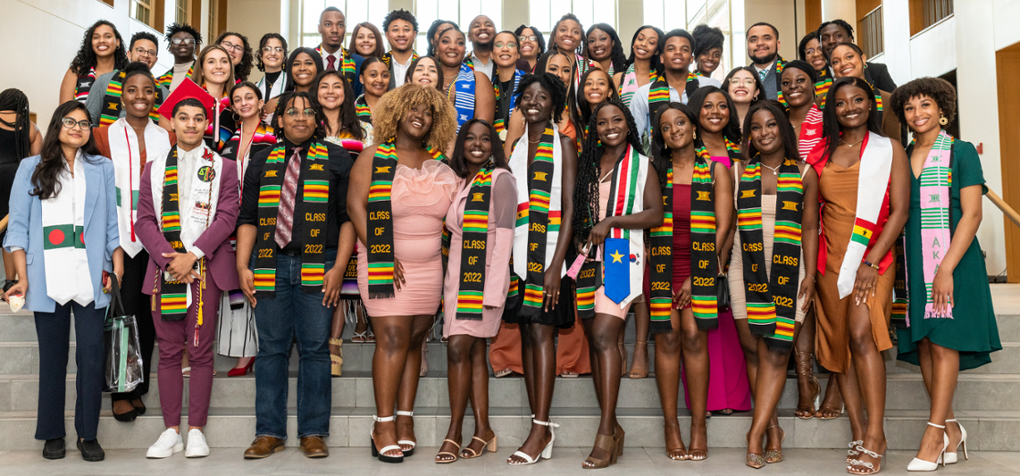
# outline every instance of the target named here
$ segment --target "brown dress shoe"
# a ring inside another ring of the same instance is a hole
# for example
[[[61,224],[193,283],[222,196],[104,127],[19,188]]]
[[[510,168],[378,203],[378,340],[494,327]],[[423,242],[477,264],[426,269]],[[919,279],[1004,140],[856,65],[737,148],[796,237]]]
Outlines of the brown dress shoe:
[[[284,450],[284,440],[269,436],[258,436],[253,442],[249,448],[244,452],[244,459],[259,459],[267,457],[276,452]]]
[[[328,457],[329,453],[328,447],[320,436],[310,436],[308,437],[301,438],[300,443],[301,448],[307,458],[321,458]]]

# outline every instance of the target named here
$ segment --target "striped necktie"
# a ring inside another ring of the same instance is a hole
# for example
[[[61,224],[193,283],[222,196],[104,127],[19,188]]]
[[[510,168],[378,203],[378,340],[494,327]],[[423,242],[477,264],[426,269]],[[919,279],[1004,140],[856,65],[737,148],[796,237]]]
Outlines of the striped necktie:
[[[758,70],[761,82],[764,83],[769,70],[768,69]]]
[[[301,147],[295,147],[293,152],[288,161],[278,209],[277,225],[274,238],[280,249],[284,248],[291,242],[293,226],[297,186],[300,170],[301,157],[300,155]]]

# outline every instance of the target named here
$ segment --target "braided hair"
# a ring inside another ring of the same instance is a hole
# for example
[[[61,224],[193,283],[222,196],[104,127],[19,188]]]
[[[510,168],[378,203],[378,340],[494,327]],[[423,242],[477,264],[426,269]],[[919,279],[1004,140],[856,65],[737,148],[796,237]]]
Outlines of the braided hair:
[[[610,55],[611,62],[614,72],[625,72],[627,65],[627,58],[624,53],[621,40],[615,29],[607,23],[596,23],[587,30],[582,41],[587,43],[587,39],[595,29],[605,32],[613,42],[613,46]]]
[[[114,69],[118,70],[123,68],[129,61],[126,52],[126,47],[121,35],[114,25],[110,22],[105,20],[99,20],[92,25],[84,34],[82,42],[80,47],[70,66],[72,73],[79,76],[88,73],[89,69],[97,66],[97,57],[92,46],[92,37],[98,27],[106,25],[112,29],[118,44],[114,50]]]
[[[596,106],[587,125],[591,132],[585,139],[582,151],[579,157],[574,196],[573,230],[575,241],[586,241],[592,229],[599,221],[598,217],[602,201],[599,195],[599,181],[602,176],[601,165],[601,159],[604,151],[596,130],[599,111],[605,107],[617,107],[623,114],[627,123],[628,131],[626,140],[628,145],[638,151],[642,150],[640,139],[634,119],[629,110],[619,99],[612,99],[601,103]]]
[[[657,36],[656,50],[658,50],[658,45],[663,42],[664,32],[657,27],[650,25],[643,25],[635,31],[630,44],[632,45],[630,54],[626,62],[625,69],[619,72],[625,72],[625,70],[635,63],[636,59],[633,46],[636,42],[639,34],[646,29],[651,29]],[[651,71],[659,71],[661,68],[658,51],[652,53],[649,69]]]
[[[18,89],[14,88],[9,88],[0,93],[0,111],[14,111],[16,116],[13,123],[9,123],[1,119],[0,120],[5,126],[12,128],[15,135],[14,150],[18,158],[22,159],[30,156],[30,137],[31,127],[29,102],[25,93]]]
[[[846,77],[835,80],[825,97],[827,106],[823,111],[823,128],[822,135],[826,145],[826,156],[831,157],[838,146],[842,129],[836,110],[836,94],[839,89],[850,86],[859,88],[863,91],[870,104],[867,125],[868,131],[884,137],[885,135],[881,128],[878,116],[874,90],[866,80],[855,77]]]

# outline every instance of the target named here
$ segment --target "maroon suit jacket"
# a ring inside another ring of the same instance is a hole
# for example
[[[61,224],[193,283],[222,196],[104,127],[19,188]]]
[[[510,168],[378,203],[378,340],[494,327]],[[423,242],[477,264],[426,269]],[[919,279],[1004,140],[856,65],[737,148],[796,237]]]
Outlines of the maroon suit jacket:
[[[206,275],[212,285],[223,292],[239,288],[235,255],[229,239],[235,230],[239,208],[239,185],[236,168],[226,163],[221,169],[220,189],[213,221],[208,228],[193,244],[205,254],[208,271]],[[171,260],[163,256],[163,253],[174,253],[173,249],[165,238],[159,226],[153,202],[150,172],[147,167],[141,178],[139,188],[138,217],[135,230],[150,257],[145,276],[145,280],[152,280],[156,273],[164,270]],[[152,294],[152,286],[145,282],[142,287],[144,294]],[[155,279],[157,289],[161,284],[161,279]]]

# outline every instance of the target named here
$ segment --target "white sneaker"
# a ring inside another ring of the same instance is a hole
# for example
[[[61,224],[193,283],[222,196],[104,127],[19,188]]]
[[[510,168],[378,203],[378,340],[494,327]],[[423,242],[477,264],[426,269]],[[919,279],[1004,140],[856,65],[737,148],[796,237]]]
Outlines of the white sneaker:
[[[180,434],[173,429],[167,429],[161,434],[159,438],[148,450],[146,454],[146,458],[155,459],[166,458],[172,456],[173,454],[184,450],[184,443]]]
[[[185,452],[185,458],[191,458],[205,457],[210,454],[210,450],[208,446],[203,433],[197,429],[193,429],[189,431],[187,441],[187,448]]]

